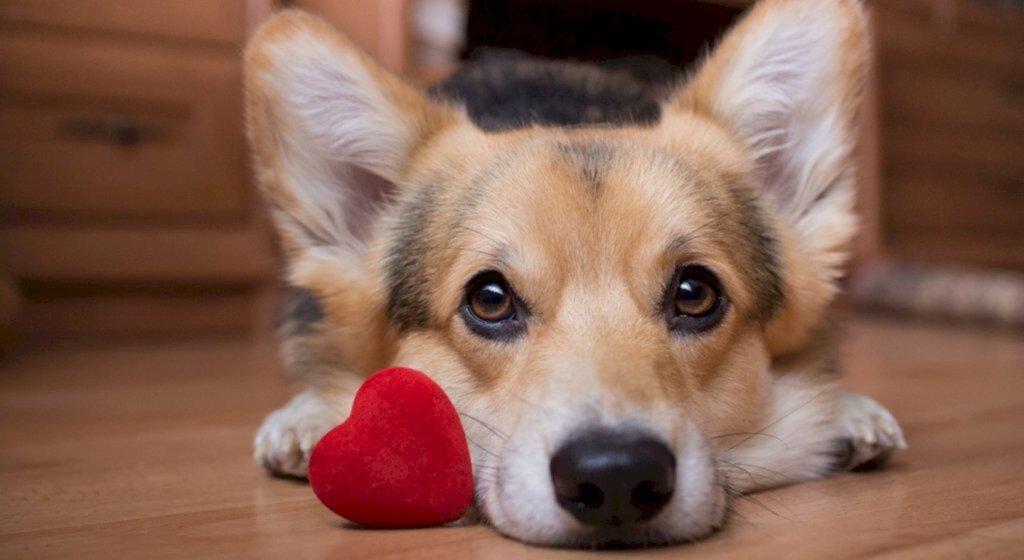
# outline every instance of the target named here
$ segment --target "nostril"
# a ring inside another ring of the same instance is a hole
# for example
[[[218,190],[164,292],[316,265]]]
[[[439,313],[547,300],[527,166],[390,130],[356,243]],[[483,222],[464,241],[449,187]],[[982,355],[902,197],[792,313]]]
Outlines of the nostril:
[[[604,503],[604,494],[602,490],[594,484],[588,483],[578,485],[577,495],[571,500],[572,506],[577,512],[582,512],[588,510],[598,510]]]
[[[623,524],[652,519],[668,504],[673,495],[675,476],[675,456],[661,441],[622,432],[595,432],[575,438],[560,449],[553,457],[550,465],[556,500],[560,506],[584,524],[619,526]]]
[[[644,481],[633,488],[630,497],[630,502],[640,513],[640,519],[645,520],[654,517],[670,501],[673,491],[670,487],[666,492],[657,481]]]

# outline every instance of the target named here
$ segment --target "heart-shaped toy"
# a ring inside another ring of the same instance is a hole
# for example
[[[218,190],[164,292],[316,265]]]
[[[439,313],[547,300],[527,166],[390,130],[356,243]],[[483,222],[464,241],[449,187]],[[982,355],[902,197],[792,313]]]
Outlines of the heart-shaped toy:
[[[309,464],[309,481],[317,497],[332,511],[354,523],[368,527],[386,528],[419,527],[439,525],[456,520],[469,508],[473,497],[472,469],[466,437],[457,412],[439,385],[419,371],[400,367],[393,367],[374,374],[358,390],[348,419],[325,435],[314,448]]]

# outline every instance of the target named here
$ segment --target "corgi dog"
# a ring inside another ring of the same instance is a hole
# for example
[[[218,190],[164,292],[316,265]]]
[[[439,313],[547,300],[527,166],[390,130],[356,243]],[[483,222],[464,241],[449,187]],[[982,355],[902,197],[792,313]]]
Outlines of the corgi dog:
[[[254,36],[244,59],[247,124],[255,168],[284,252],[289,295],[281,331],[284,366],[304,390],[265,420],[255,439],[255,461],[273,473],[304,477],[311,450],[322,435],[344,420],[355,392],[367,375],[386,366],[401,365],[423,370],[443,387],[462,416],[473,458],[478,511],[498,532],[526,542],[554,546],[627,546],[685,542],[707,535],[725,522],[731,497],[881,462],[906,443],[891,413],[870,398],[841,389],[832,340],[831,308],[856,227],[852,148],[869,47],[865,12],[857,0],[764,0],[750,10],[684,84],[658,97],[630,78],[582,65],[523,61],[468,68],[431,92],[420,91],[394,76],[317,17],[290,9],[274,15]]]

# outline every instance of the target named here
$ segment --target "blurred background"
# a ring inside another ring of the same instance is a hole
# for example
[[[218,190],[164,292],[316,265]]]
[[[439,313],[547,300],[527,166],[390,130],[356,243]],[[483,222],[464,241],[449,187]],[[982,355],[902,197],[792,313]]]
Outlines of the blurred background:
[[[279,262],[272,235],[251,178],[243,135],[240,54],[248,35],[274,8],[300,6],[331,20],[390,69],[425,87],[440,81],[467,59],[532,55],[587,61],[634,75],[665,90],[753,3],[748,1],[558,0],[290,0],[0,0],[0,340],[3,348],[85,338],[269,332],[274,321]],[[863,229],[848,287],[850,305],[943,320],[1020,328],[1024,323],[1024,28],[1024,0],[870,0],[876,47],[858,151]]]

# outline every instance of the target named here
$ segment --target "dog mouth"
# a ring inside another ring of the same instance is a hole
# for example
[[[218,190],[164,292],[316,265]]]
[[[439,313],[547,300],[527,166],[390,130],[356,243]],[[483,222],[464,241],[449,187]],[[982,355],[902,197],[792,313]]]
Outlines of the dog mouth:
[[[491,515],[484,511],[481,520],[506,536],[533,545],[555,548],[603,551],[628,550],[679,546],[697,542],[710,537],[724,525],[726,508],[723,499],[720,513],[715,513],[706,518],[695,515],[681,526],[677,519],[672,520],[656,517],[648,521],[610,521],[605,525],[566,524],[555,532],[548,530],[538,534],[537,528],[527,529],[505,521],[492,519]]]
[[[621,528],[610,527],[597,529],[589,535],[578,537],[570,544],[562,547],[567,548],[599,550],[625,550],[666,547],[674,546],[698,540],[697,538],[683,538],[673,537],[670,533],[656,525],[647,526],[632,526]]]

